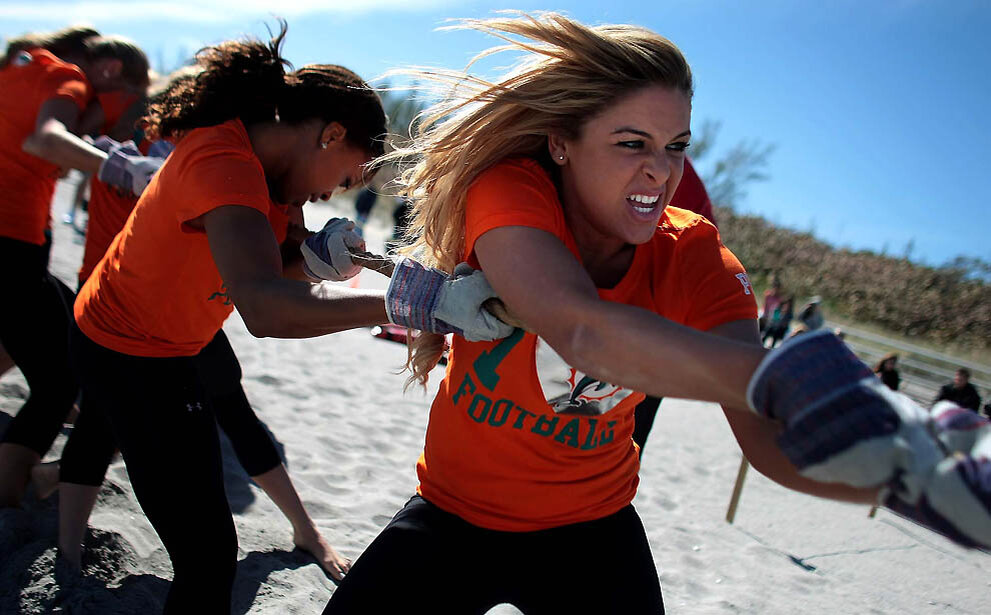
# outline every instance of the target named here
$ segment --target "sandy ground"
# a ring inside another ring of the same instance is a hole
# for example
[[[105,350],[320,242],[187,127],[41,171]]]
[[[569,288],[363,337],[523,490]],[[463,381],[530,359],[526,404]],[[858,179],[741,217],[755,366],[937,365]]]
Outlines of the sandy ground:
[[[741,455],[718,406],[668,399],[662,405],[645,456],[637,505],[647,528],[669,613],[979,614],[991,612],[991,556],[966,550],[882,510],[870,520],[867,508],[830,502],[791,492],[750,471],[734,525],[724,519]],[[310,512],[333,545],[343,554],[355,558],[415,490],[414,464],[421,449],[431,392],[402,393],[403,376],[395,373],[406,357],[403,346],[374,338],[364,329],[315,340],[291,341],[252,338],[235,313],[224,327],[242,363],[247,396],[284,451],[290,472]],[[56,497],[42,503],[29,496],[23,509],[0,511],[0,613],[156,613],[161,607],[171,574],[168,557],[134,499],[122,462],[113,464],[91,521],[82,579],[69,579],[55,569]],[[292,550],[291,528],[276,508],[242,471],[225,441],[226,485],[239,536],[240,549],[233,612],[259,614],[319,613],[336,587],[306,555]],[[52,271],[72,285],[82,250],[69,228],[57,221]],[[0,379],[0,430],[8,423],[28,391],[16,369]],[[385,233],[383,214],[368,227],[369,248],[379,248]],[[313,206],[307,225],[316,229],[334,208]],[[384,279],[365,271],[360,285],[383,287]],[[67,187],[62,186],[55,206],[56,220],[65,209]],[[47,458],[57,458],[66,436],[61,435]],[[519,612],[506,604],[490,611],[502,615]],[[578,567],[575,579],[589,578]],[[347,216],[346,203],[335,210]]]

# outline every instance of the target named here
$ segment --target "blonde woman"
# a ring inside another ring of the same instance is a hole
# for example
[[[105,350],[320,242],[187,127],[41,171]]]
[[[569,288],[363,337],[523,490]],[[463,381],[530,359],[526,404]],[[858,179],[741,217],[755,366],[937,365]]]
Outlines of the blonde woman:
[[[469,21],[463,25],[497,35],[526,55],[517,70],[493,83],[451,72],[428,75],[454,86],[453,94],[430,113],[409,153],[421,156],[403,178],[414,205],[411,252],[432,256],[443,271],[464,260],[483,271],[508,308],[529,326],[500,341],[473,343],[455,335],[447,371],[430,411],[417,493],[364,552],[334,594],[324,613],[387,612],[480,613],[507,601],[527,613],[660,613],[663,607],[657,573],[642,523],[631,504],[638,483],[638,451],[632,439],[634,407],[644,393],[719,401],[742,448],[757,469],[792,489],[854,502],[873,503],[888,474],[851,478],[830,462],[848,453],[847,444],[822,433],[826,459],[807,459],[793,449],[787,458],[777,442],[805,443],[790,421],[808,402],[838,392],[841,403],[812,408],[814,418],[855,406],[871,419],[897,412],[891,402],[850,399],[865,390],[860,364],[831,336],[805,337],[800,345],[834,368],[836,391],[803,379],[806,357],[788,345],[766,359],[759,342],[753,291],[741,264],[720,242],[715,227],[698,215],[666,206],[679,182],[690,137],[692,77],[685,59],[673,44],[649,30],[630,26],[587,27],[557,15]],[[423,381],[440,354],[442,338],[423,334],[413,343],[413,376]],[[817,482],[798,473],[811,469],[862,488]]]

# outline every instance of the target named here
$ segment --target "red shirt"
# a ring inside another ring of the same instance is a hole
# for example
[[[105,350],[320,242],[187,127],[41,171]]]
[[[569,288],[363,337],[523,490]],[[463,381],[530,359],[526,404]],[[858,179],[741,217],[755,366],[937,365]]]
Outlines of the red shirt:
[[[478,526],[507,531],[529,531],[600,518],[613,513],[632,502],[638,482],[639,455],[631,438],[634,424],[633,410],[644,394],[590,378],[568,365],[538,336],[518,330],[510,337],[496,342],[469,342],[455,335],[446,374],[431,409],[423,454],[417,465],[420,494],[438,506]],[[746,274],[737,259],[721,244],[716,228],[701,216],[668,206],[652,240],[637,247],[630,269],[613,289],[599,289],[600,298],[642,307],[674,321],[703,331],[730,321],[756,318],[756,305]],[[470,265],[478,266],[472,247],[483,233],[500,226],[526,226],[552,232],[579,259],[577,245],[567,225],[552,179],[537,162],[527,159],[506,160],[483,173],[468,190],[466,206],[466,251]]]
[[[57,98],[67,98],[84,111],[93,96],[92,88],[81,69],[60,59],[46,50],[38,48],[17,53],[0,72],[0,178],[0,236],[38,245],[45,244],[44,231],[49,227],[50,207],[60,170],[58,166],[23,151],[22,144],[35,131],[38,112],[45,101]]]
[[[686,157],[684,165],[684,173],[669,205],[696,213],[704,217],[714,225],[718,226],[713,213],[711,202],[704,184],[694,168],[690,160]]]

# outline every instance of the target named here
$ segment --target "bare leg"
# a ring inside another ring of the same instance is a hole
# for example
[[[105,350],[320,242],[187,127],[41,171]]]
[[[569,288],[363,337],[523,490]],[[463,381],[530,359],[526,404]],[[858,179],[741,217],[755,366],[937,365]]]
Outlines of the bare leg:
[[[61,482],[58,486],[59,492],[59,533],[58,537],[59,553],[63,560],[75,570],[81,570],[81,558],[82,546],[88,525],[88,519],[95,505],[100,487]]]
[[[326,573],[336,580],[340,580],[350,568],[350,560],[339,555],[320,533],[305,509],[293,485],[284,465],[280,464],[273,469],[252,478],[272,500],[289,520],[293,527],[295,545],[314,556]]]
[[[5,442],[0,445],[0,508],[19,507],[31,475],[32,468],[40,462],[41,458],[39,454],[30,448],[19,444]]]
[[[54,462],[40,463],[34,466],[31,471],[31,481],[38,499],[47,499],[59,486],[59,462],[53,461]]]
[[[13,360],[9,355],[4,348],[2,344],[0,344],[0,376],[1,376],[13,367],[15,366],[15,362]]]

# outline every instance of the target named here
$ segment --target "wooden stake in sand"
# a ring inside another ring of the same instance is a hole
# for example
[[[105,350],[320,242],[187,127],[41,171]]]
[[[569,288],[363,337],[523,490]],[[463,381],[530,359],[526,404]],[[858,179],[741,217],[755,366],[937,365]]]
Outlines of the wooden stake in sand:
[[[726,517],[727,523],[733,524],[736,511],[749,465],[749,461],[744,456],[741,461]]]
[[[395,268],[395,264],[390,258],[365,251],[352,251],[352,260],[357,264],[391,278]],[[511,314],[501,300],[496,297],[485,301],[482,306],[489,312],[507,324],[530,331],[520,320]]]

